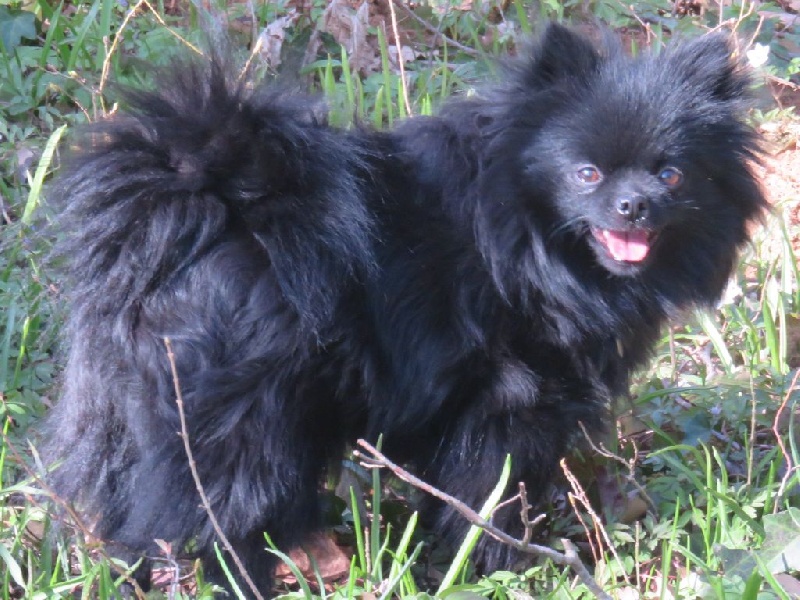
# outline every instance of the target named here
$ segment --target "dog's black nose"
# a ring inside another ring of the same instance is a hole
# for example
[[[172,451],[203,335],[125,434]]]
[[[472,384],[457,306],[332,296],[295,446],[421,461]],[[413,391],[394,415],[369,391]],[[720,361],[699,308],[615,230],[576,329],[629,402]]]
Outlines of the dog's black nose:
[[[617,204],[617,212],[631,222],[637,221],[646,217],[650,203],[646,197],[638,195],[632,196],[625,196],[618,199]]]

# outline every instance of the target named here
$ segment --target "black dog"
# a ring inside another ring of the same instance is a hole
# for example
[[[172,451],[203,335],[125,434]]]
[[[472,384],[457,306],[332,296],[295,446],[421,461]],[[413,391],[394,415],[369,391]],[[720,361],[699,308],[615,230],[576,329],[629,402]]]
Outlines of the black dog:
[[[765,203],[748,165],[759,152],[755,135],[742,121],[749,81],[720,35],[675,45],[660,55],[628,58],[614,41],[595,44],[560,26],[551,26],[530,54],[510,66],[503,83],[446,106],[438,117],[409,119],[391,132],[335,131],[315,116],[315,103],[236,81],[236,72],[217,60],[180,66],[152,92],[132,93],[128,111],[90,129],[52,196],[64,203],[62,252],[68,268],[63,285],[71,304],[63,395],[52,416],[49,452],[55,488],[94,519],[97,535],[141,552],[154,552],[153,539],[196,544],[212,577],[220,578],[213,551],[214,533],[200,502],[185,454],[164,337],[172,340],[197,470],[221,525],[262,590],[269,592],[275,560],[265,553],[264,530],[283,549],[297,545],[320,525],[319,485],[326,469],[354,438],[384,436],[384,451],[413,466],[429,482],[475,506],[492,490],[507,452],[513,456],[512,482],[525,481],[530,492],[541,491],[583,424],[600,428],[610,399],[626,390],[630,373],[645,361],[665,321],[693,305],[714,303]],[[442,534],[457,542],[466,527],[452,511],[431,505],[428,512]],[[476,554],[487,570],[508,564],[510,555],[488,543]],[[498,518],[513,528],[514,510]]]

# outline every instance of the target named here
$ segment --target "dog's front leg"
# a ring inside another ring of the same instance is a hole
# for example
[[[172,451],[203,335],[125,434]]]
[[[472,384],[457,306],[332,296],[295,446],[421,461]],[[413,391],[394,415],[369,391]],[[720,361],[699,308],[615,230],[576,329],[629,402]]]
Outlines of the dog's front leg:
[[[494,370],[495,375],[482,393],[476,395],[456,419],[451,419],[436,453],[423,469],[423,477],[433,485],[478,510],[496,485],[507,455],[511,456],[511,475],[504,499],[518,493],[519,481],[525,484],[529,500],[532,504],[541,498],[561,459],[580,430],[578,422],[584,420],[591,429],[600,419],[600,401],[592,387],[577,380],[568,382],[553,381],[534,373],[520,362],[507,360]],[[485,535],[472,557],[484,572],[511,567],[519,560],[519,554]],[[428,508],[434,519],[436,529],[455,547],[460,544],[469,524],[455,510],[436,501],[430,501]],[[514,502],[493,513],[491,521],[494,525],[518,538],[524,534],[519,502]]]

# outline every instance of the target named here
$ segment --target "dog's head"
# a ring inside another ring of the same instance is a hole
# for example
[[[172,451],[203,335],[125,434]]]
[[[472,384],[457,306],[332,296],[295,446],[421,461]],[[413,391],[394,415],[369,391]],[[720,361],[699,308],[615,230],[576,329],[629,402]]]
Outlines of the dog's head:
[[[551,26],[525,63],[518,67],[505,91],[506,97],[495,144],[488,151],[496,153],[487,170],[484,213],[491,219],[511,218],[511,211],[490,206],[494,202],[513,203],[523,236],[544,243],[547,259],[559,254],[577,273],[600,270],[613,277],[671,280],[676,287],[690,289],[691,301],[712,301],[721,291],[733,265],[738,247],[747,239],[748,222],[761,214],[766,204],[748,165],[758,154],[758,138],[742,120],[748,97],[749,78],[735,58],[728,39],[718,34],[674,45],[663,52],[630,58],[614,40],[597,45],[561,26]],[[502,199],[492,197],[492,187],[502,190]]]

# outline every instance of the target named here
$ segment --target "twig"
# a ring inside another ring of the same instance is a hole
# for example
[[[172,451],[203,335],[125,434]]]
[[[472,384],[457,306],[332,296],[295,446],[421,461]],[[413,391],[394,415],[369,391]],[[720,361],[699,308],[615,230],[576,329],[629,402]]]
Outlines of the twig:
[[[531,507],[528,501],[526,487],[524,482],[519,482],[519,493],[497,504],[491,512],[489,520],[491,522],[495,514],[501,509],[518,501],[520,502],[520,519],[524,527],[524,534],[521,542],[527,544],[529,543],[536,525],[546,518],[546,514],[541,514],[531,520],[529,515]]]
[[[749,42],[745,46],[742,52],[744,53],[748,51],[755,45],[757,37],[761,32],[762,27],[765,20],[765,15],[761,14],[757,26],[755,30],[751,36]]]
[[[560,463],[563,472],[568,480],[573,491],[569,495],[570,502],[576,515],[581,518],[579,513],[575,504],[575,500],[579,501],[590,516],[592,520],[592,525],[595,531],[595,538],[598,545],[597,556],[598,561],[602,555],[600,551],[604,541],[606,546],[611,552],[617,562],[621,567],[620,571],[625,579],[626,583],[630,586],[631,582],[624,568],[623,563],[600,518],[589,501],[586,492],[577,479],[567,466],[565,458]],[[591,544],[591,537],[587,536],[587,538]]]
[[[647,22],[637,13],[634,4],[626,4],[620,0],[616,0],[619,6],[628,11],[631,16],[636,20],[644,31],[646,37],[645,40],[648,46],[651,44],[654,36],[651,25]]]
[[[524,528],[524,534],[520,541],[525,544],[529,543],[536,525],[546,518],[546,514],[540,514],[531,521],[529,514],[532,506],[528,502],[526,487],[524,482],[518,482],[519,493],[496,505],[492,512],[489,520],[491,523],[495,513],[504,507],[512,504],[518,501],[520,502],[520,519]]]
[[[800,85],[797,84],[787,79],[772,75],[767,75],[766,78],[768,81],[776,83],[782,85],[791,89],[795,91],[800,91]]]
[[[363,439],[359,439],[357,443],[366,453],[357,450],[353,452],[366,468],[387,468],[398,478],[439,499],[453,508],[471,523],[482,529],[491,537],[524,553],[539,555],[549,559],[557,564],[571,567],[577,576],[596,597],[602,600],[612,600],[611,596],[605,593],[581,561],[574,546],[569,539],[561,539],[565,552],[561,553],[549,547],[528,543],[517,539],[494,526],[463,502],[428,484],[394,463]]]
[[[430,23],[418,16],[413,10],[408,7],[400,0],[390,0],[390,5],[394,5],[400,7],[406,14],[414,19],[424,28],[435,35],[434,40],[434,45],[440,38],[447,44],[459,50],[472,57],[479,57],[481,54],[474,49],[464,45],[453,39],[445,35],[437,28]]]
[[[172,35],[177,38],[194,52],[201,55],[203,53],[196,46],[169,27],[163,19],[148,0],[139,0],[126,14],[120,26],[116,32],[114,39],[107,53],[102,66],[100,82],[98,88],[98,93],[102,93],[108,78],[111,59],[123,37],[123,33],[130,21],[139,11],[143,5],[147,7],[156,20]]]
[[[169,590],[167,597],[171,600],[177,597],[181,579],[180,570],[180,565],[174,554],[171,543],[160,539],[155,540],[156,545],[160,548],[171,568],[171,574],[169,586]]]
[[[567,492],[567,499],[575,516],[583,529],[588,544],[595,562],[599,562],[602,558],[602,540],[594,527],[589,524],[580,510],[577,505],[577,498],[576,494],[572,492]],[[562,460],[562,468],[566,468],[563,462]],[[565,474],[569,471],[565,470]]]
[[[256,55],[259,53],[263,44],[263,40],[262,36],[258,36],[255,43],[252,48],[244,65],[241,69],[239,75],[237,79],[237,84],[241,84],[241,83],[247,76],[250,70],[251,64]]]
[[[136,14],[147,0],[139,0],[127,13],[117,31],[110,48],[106,51],[106,55],[102,65],[101,74],[99,85],[97,90],[98,94],[102,94],[104,88],[108,77],[111,59],[118,45],[129,22]]]
[[[233,548],[227,537],[222,530],[211,506],[199,476],[191,447],[186,423],[183,398],[177,370],[175,357],[170,339],[166,337],[164,339],[176,396],[176,402],[178,409],[181,429],[179,434],[182,439],[190,470],[197,490],[200,496],[202,506],[206,513],[216,534],[233,560],[241,576],[250,589],[257,600],[264,600],[251,578],[240,558]]]
[[[523,482],[519,482],[520,513],[520,517],[524,527],[524,534],[521,541],[526,544],[529,544],[533,534],[534,527],[547,517],[545,514],[540,514],[531,521],[529,515],[531,508],[528,499],[525,483]]]
[[[786,472],[782,479],[774,505],[776,511],[782,499],[789,480],[794,473],[800,466],[793,464],[792,456],[786,447],[779,430],[780,421],[784,410],[788,403],[792,393],[795,389],[800,373],[799,369],[795,374],[789,387],[775,415],[772,428],[773,433],[787,466]]]
[[[404,58],[397,24],[397,20],[394,2],[391,0],[387,3],[389,4],[392,28],[398,59],[399,71],[400,69],[401,86],[406,116],[411,116],[411,106],[409,98],[407,82],[404,64]]]
[[[800,85],[794,83],[789,80],[770,74],[764,74],[763,77],[768,83],[775,84],[779,86],[788,88],[794,91],[800,91]],[[769,88],[770,93],[772,96],[779,109],[784,109],[785,105],[781,98],[780,90],[775,87],[775,85],[771,85]]]
[[[606,458],[613,460],[626,467],[628,471],[626,478],[629,483],[634,486],[641,497],[654,513],[658,512],[657,507],[644,488],[636,479],[635,474],[635,467],[638,462],[639,452],[638,446],[632,441],[634,452],[634,456],[630,461],[626,461],[623,457],[617,455],[607,449],[603,443],[595,443],[588,432],[583,423],[579,421],[579,426],[583,433],[586,440],[593,451]]]

